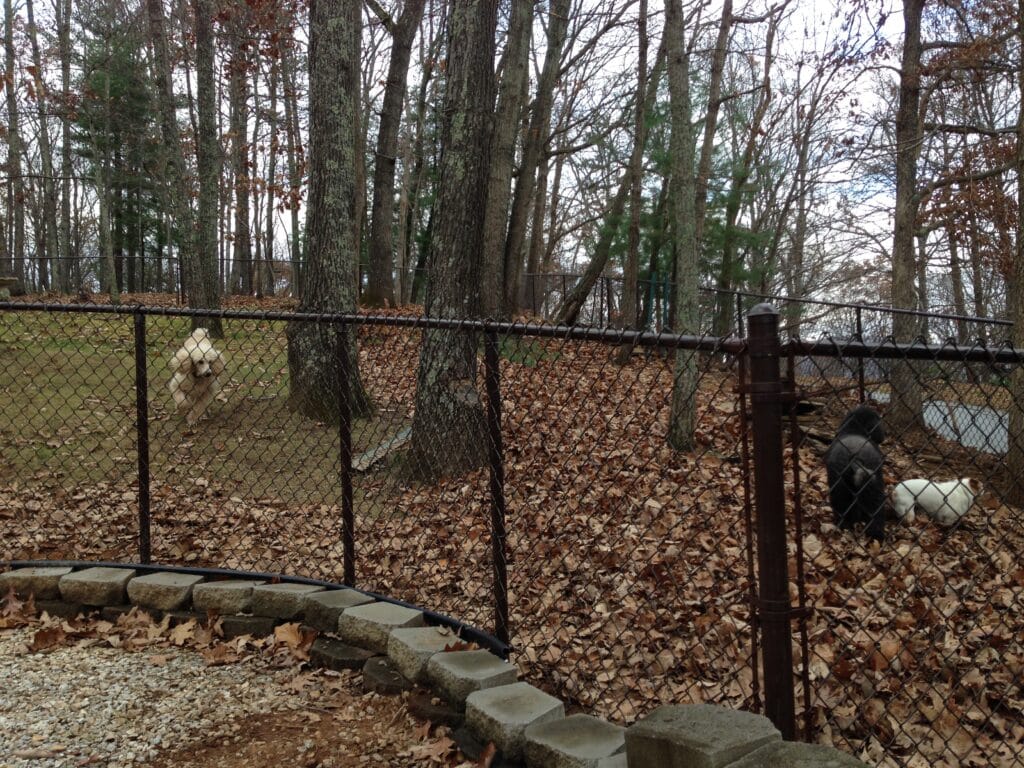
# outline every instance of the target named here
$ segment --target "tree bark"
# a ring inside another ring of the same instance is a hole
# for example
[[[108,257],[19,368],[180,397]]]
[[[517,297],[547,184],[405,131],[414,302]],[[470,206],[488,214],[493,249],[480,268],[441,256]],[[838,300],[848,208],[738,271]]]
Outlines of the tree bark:
[[[921,36],[921,21],[925,0],[905,0],[903,7],[904,41],[901,64],[899,98],[896,120],[896,181],[891,304],[897,308],[915,308],[915,284],[916,264],[914,240],[918,203],[916,185],[921,136],[920,114],[922,41]],[[889,429],[896,433],[921,424],[922,412],[922,393],[911,361],[897,361],[893,368],[891,379],[892,399],[886,414]],[[912,315],[896,314],[893,318],[894,338],[899,342],[910,342],[918,335],[920,327],[919,319]]]
[[[670,153],[671,181],[670,191],[671,225],[676,245],[675,274],[675,299],[673,305],[672,330],[677,333],[699,333],[698,281],[699,271],[699,245],[696,239],[696,181],[694,171],[694,142],[691,125],[690,60],[684,39],[684,23],[680,0],[666,0],[665,35],[668,58],[667,64],[670,102]],[[696,415],[696,399],[698,380],[695,353],[679,350],[676,355],[668,441],[675,450],[692,450]]]
[[[311,11],[309,55],[310,122],[309,153],[309,195],[307,213],[308,260],[303,271],[302,299],[298,308],[304,312],[355,312],[357,308],[356,283],[358,252],[356,238],[356,155],[359,147],[357,114],[360,107],[359,80],[360,56],[361,4],[343,0],[316,0]],[[291,322],[287,330],[291,404],[309,418],[338,421],[339,381],[336,372],[336,337],[334,328],[318,323]],[[349,328],[349,401],[352,417],[366,415],[371,408],[360,378],[355,333]]]
[[[423,13],[426,0],[406,0],[403,10],[393,29],[391,53],[387,78],[380,115],[374,171],[367,286],[362,297],[363,304],[373,307],[395,306],[393,241],[394,219],[395,171],[398,148],[398,137],[413,42]]]
[[[520,122],[528,76],[530,44],[533,20],[533,0],[513,0],[504,56],[504,71],[499,89],[495,121],[492,158],[485,215],[482,287],[482,312],[484,316],[496,318],[502,315],[505,278],[504,250],[508,224],[510,197],[517,131]]]
[[[481,309],[480,280],[484,216],[494,114],[494,58],[498,0],[458,0],[449,11],[447,75],[441,135],[442,150],[437,205],[437,246],[431,250],[431,274],[427,292],[426,311],[427,317],[474,318]],[[458,331],[425,330],[417,375],[416,406],[411,444],[411,456],[416,473],[428,479],[465,472],[485,462],[488,442],[482,401],[477,386],[477,335]]]

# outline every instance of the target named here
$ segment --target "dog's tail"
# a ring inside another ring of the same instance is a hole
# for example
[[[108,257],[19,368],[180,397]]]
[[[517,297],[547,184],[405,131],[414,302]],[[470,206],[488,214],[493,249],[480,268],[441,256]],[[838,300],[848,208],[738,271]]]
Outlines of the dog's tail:
[[[858,461],[852,461],[848,469],[850,482],[853,487],[859,489],[863,487],[870,481],[874,474],[873,470],[866,467]]]

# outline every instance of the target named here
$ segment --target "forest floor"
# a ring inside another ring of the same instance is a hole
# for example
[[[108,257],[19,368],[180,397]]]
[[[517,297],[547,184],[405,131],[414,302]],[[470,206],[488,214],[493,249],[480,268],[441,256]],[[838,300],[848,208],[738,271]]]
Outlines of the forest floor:
[[[57,768],[92,765],[161,768],[239,768],[286,765],[298,768],[355,768],[359,766],[477,766],[461,757],[446,728],[415,720],[407,706],[408,696],[388,697],[362,692],[359,674],[311,670],[306,666],[308,645],[295,624],[280,626],[274,637],[222,639],[216,622],[206,628],[191,622],[171,627],[140,612],[123,615],[115,623],[92,618],[71,621],[36,615],[34,607],[9,595],[0,596],[0,740],[0,766],[7,768]]]
[[[702,358],[694,450],[676,453],[666,443],[673,361],[640,350],[621,368],[607,347],[580,341],[503,339],[501,366],[513,659],[529,679],[566,699],[568,705],[629,723],[661,702],[707,701],[756,709],[761,695],[750,661],[752,644],[744,434],[733,369]],[[881,548],[832,526],[819,441],[803,440],[796,473],[787,447],[786,492],[801,501],[808,656],[795,636],[794,656],[808,667],[813,737],[881,765],[936,766],[1007,765],[1024,759],[1024,518],[989,492],[961,525],[945,532],[921,517],[911,526],[892,525]],[[171,414],[164,365],[188,331],[184,319],[148,318],[154,561],[289,573],[341,580],[336,428],[304,418],[287,408],[287,349],[283,323],[230,321],[222,345],[229,362],[221,400],[194,431]],[[130,319],[101,316],[5,314],[0,326],[0,521],[12,534],[0,542],[0,558],[134,559],[136,515],[133,365]],[[487,471],[481,470],[430,484],[416,482],[400,451],[355,477],[357,583],[488,628],[493,626]],[[360,331],[360,375],[376,406],[375,415],[353,425],[357,453],[375,447],[411,421],[419,332],[367,326]],[[976,476],[991,484],[1003,473],[999,461],[928,434],[907,433],[886,444],[889,483],[908,476]],[[847,383],[819,378],[800,382],[827,405],[811,417],[818,432],[828,434],[851,402]],[[931,387],[948,400],[993,397],[939,372]]]

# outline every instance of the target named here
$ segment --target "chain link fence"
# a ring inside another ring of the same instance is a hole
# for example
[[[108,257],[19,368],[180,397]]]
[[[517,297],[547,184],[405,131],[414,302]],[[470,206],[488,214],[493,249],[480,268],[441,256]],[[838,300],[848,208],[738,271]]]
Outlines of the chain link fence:
[[[803,737],[840,746],[877,765],[1024,765],[1023,526],[1006,460],[1017,401],[1010,395],[1016,352],[992,346],[865,343],[849,333],[811,343],[783,337],[776,320],[757,348],[748,334],[722,339],[535,325],[449,322],[408,316],[302,316],[286,312],[197,312],[172,308],[46,307],[0,305],[0,560],[132,560],[279,573],[345,582],[448,614],[507,639],[527,678],[578,707],[627,723],[665,702],[711,701],[785,718],[785,696]],[[823,455],[848,409],[872,402],[890,435],[882,445],[886,496],[901,480],[975,478],[986,488],[963,518],[948,528],[919,512],[914,522],[890,520],[880,545],[834,524]],[[466,352],[465,382],[449,387],[476,415],[474,440],[428,430],[416,397],[423,383],[422,349],[431,337]],[[190,425],[174,403],[172,360],[201,323],[224,330],[210,342],[225,365],[203,416]],[[298,328],[314,328],[323,354],[309,390],[328,394],[315,403],[296,398]],[[693,392],[693,438],[681,446],[671,417],[688,403]],[[435,473],[458,443],[477,460],[457,473]]]

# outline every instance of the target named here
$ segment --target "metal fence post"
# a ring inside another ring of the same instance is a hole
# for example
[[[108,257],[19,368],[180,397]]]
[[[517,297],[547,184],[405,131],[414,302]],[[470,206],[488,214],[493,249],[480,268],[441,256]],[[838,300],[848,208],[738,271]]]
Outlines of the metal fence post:
[[[147,564],[151,562],[151,519],[150,486],[150,467],[148,421],[148,381],[147,374],[145,314],[140,310],[133,313],[134,329],[137,450],[138,482],[139,550],[140,563]]]
[[[336,361],[338,388],[339,448],[342,518],[343,558],[343,583],[350,587],[355,586],[355,546],[352,479],[352,457],[350,385],[350,360],[348,340],[348,328],[344,325],[337,325],[336,330]]]
[[[764,675],[765,713],[788,741],[795,737],[795,716],[791,627],[792,616],[789,589],[782,430],[782,403],[784,398],[780,370],[779,313],[770,304],[758,304],[748,314],[748,345],[750,360],[750,397],[752,409],[754,473],[754,487],[757,515],[759,605]]]
[[[506,511],[504,488],[503,446],[501,428],[501,403],[498,335],[494,330],[486,330],[485,335],[485,384],[487,395],[487,420],[489,436],[489,459],[492,535],[493,592],[495,607],[495,636],[504,643],[509,643],[508,585],[507,580],[507,539],[505,523]]]
[[[864,403],[866,398],[865,385],[864,356],[858,356],[857,360],[858,370],[858,386],[859,402]],[[859,343],[863,343],[862,308],[858,305],[855,309],[856,323],[856,338]]]

